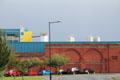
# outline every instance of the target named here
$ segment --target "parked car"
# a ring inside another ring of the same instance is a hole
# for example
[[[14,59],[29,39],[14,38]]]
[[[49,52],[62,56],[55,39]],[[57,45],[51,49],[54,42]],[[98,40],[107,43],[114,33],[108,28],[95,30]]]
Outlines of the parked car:
[[[78,68],[74,67],[75,68],[71,68],[67,69],[67,74],[81,74],[82,73]]]
[[[27,71],[27,75],[33,76],[38,74],[36,73],[38,72],[30,72],[28,73]]]
[[[91,69],[87,68],[86,67],[83,71],[84,74],[95,73],[95,71]]]
[[[68,72],[62,69],[60,69],[58,74],[62,74],[60,75],[64,74],[68,74],[66,73]]]
[[[42,71],[38,72],[38,75],[50,75],[50,72],[52,74],[54,73],[47,70],[40,70]]]
[[[22,74],[20,72],[16,72],[12,70],[8,70],[10,71],[6,71],[4,74],[4,76],[20,76]]]

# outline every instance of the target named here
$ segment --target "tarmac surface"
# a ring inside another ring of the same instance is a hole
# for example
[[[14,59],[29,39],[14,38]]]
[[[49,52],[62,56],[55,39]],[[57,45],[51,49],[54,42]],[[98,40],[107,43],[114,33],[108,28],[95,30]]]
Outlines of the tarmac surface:
[[[57,75],[59,76],[55,75],[57,76],[53,75],[52,77],[52,80],[120,80],[120,74],[81,74],[83,75],[79,74],[81,75]],[[43,80],[50,80],[49,77],[50,76],[41,76]]]

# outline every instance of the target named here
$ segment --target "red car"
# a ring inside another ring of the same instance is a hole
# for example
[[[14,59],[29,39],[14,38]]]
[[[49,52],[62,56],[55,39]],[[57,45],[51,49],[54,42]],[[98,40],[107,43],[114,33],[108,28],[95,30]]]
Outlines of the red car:
[[[28,74],[32,76],[37,75],[37,72],[31,72]]]
[[[10,70],[6,72],[5,71],[4,76],[18,76],[22,74],[20,72],[16,72],[12,70]]]

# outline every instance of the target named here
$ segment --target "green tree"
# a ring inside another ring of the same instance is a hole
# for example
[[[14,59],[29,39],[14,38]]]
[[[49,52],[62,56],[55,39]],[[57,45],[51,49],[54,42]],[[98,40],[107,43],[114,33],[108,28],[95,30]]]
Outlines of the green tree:
[[[18,59],[16,57],[15,53],[11,53],[9,57],[9,61],[7,65],[8,70],[9,69],[13,69],[15,71],[18,63]],[[16,78],[16,76],[12,76],[14,77],[15,80]]]
[[[20,72],[22,76],[22,80],[24,80],[23,76],[25,73],[27,65],[24,63],[26,63],[24,59],[23,61],[22,59],[18,61],[18,63],[16,67],[18,70],[18,72]]]
[[[50,63],[50,59],[48,58],[47,57],[44,61],[45,65],[49,66],[50,68],[50,64],[52,68],[53,67],[56,68],[56,72],[58,75],[59,67],[64,65],[67,64],[68,60],[68,58],[65,58],[63,55],[55,54],[51,57],[51,64]]]
[[[6,40],[4,35],[1,29],[0,30],[0,75],[2,75],[2,73],[6,67],[6,66],[9,61],[9,56],[11,52],[10,48],[8,47],[7,40]]]
[[[26,66],[28,74],[29,72],[30,74],[30,68],[42,65],[43,63],[44,62],[37,58],[33,58],[31,59],[24,59],[24,62]]]
[[[10,69],[15,69],[17,65],[18,61],[16,57],[15,53],[11,53],[9,59],[9,63],[8,61],[7,68]]]
[[[39,60],[41,59],[35,58],[31,58],[33,59],[23,59],[19,60],[18,64],[17,65],[18,71],[21,72],[22,76],[22,79],[24,80],[23,75],[25,75],[27,70],[28,73],[30,73],[30,68],[41,65],[42,63],[43,62]]]

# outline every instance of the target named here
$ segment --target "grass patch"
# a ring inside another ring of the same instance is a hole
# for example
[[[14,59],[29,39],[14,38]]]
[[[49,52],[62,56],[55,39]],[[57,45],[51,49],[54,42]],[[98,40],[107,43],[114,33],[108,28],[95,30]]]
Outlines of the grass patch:
[[[24,80],[44,80],[39,76],[26,76],[25,78],[24,76]],[[4,77],[4,79],[3,80],[22,80],[22,77],[17,77],[14,79],[14,77]]]

